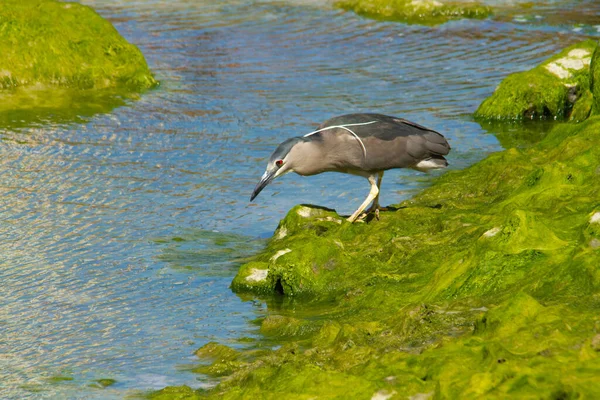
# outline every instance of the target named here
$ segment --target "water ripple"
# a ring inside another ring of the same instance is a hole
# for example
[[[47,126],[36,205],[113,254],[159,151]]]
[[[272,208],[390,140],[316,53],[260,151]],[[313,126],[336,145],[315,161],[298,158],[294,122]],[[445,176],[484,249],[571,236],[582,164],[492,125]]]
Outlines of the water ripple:
[[[451,167],[463,168],[501,148],[496,140],[468,117],[505,75],[532,67],[554,52],[591,34],[598,36],[591,14],[600,10],[596,2],[579,2],[564,22],[554,17],[576,2],[547,2],[538,7],[506,11],[487,21],[456,21],[437,27],[424,27],[368,20],[318,1],[231,0],[226,2],[192,1],[85,1],[114,23],[118,30],[141,48],[162,84],[136,101],[123,99],[106,114],[83,113],[73,119],[44,116],[46,123],[20,121],[18,127],[0,129],[0,196],[0,281],[0,398],[121,398],[125,390],[155,388],[171,384],[208,385],[179,367],[193,363],[192,351],[210,339],[235,343],[235,337],[255,335],[248,321],[263,312],[260,303],[243,303],[227,289],[237,264],[263,244],[251,238],[269,236],[285,213],[296,203],[317,203],[349,214],[368,192],[367,183],[352,176],[341,186],[335,173],[306,178],[291,176],[270,185],[252,205],[247,200],[273,147],[287,137],[301,135],[332,115],[365,110],[400,115],[443,132],[452,142]],[[395,204],[426,186],[433,177],[406,170],[387,173],[381,201]],[[100,377],[117,379],[116,386],[101,390],[86,386]],[[68,377],[73,381],[49,378]]]

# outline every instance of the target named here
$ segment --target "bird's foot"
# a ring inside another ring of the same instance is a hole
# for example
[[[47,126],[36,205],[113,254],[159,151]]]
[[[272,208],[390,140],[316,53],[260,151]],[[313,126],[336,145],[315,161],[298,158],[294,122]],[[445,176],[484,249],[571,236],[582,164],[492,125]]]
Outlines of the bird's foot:
[[[374,214],[375,218],[379,221],[380,220],[379,209],[380,208],[373,208],[375,209],[370,208],[370,209],[364,212],[357,217],[354,222],[366,222],[367,218],[370,214]]]
[[[380,220],[380,210],[386,210],[386,208],[385,207],[381,207],[378,203],[373,203],[370,208],[365,211],[365,216],[371,213],[374,213],[377,220]]]
[[[366,219],[368,215],[368,213],[364,212],[362,214],[358,216],[354,222],[358,222],[362,223],[366,222]]]

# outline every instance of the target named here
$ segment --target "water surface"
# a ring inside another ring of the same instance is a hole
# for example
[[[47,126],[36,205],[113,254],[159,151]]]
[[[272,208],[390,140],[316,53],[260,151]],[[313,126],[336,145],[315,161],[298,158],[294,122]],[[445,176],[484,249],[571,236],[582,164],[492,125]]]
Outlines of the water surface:
[[[162,85],[136,101],[130,98],[75,114],[12,115],[0,130],[0,219],[0,398],[120,398],[130,391],[184,383],[196,387],[214,383],[187,371],[195,361],[193,351],[211,339],[240,347],[239,337],[260,338],[250,321],[268,312],[262,302],[244,302],[227,289],[239,262],[258,250],[293,204],[312,203],[351,213],[366,196],[369,184],[362,178],[328,174],[307,178],[289,175],[267,187],[252,204],[248,200],[273,148],[284,139],[311,131],[317,124],[334,115],[359,111],[371,111],[401,116],[445,133],[452,145],[451,168],[463,168],[502,148],[497,139],[471,120],[470,115],[506,74],[530,68],[565,46],[598,33],[600,6],[591,1],[547,2],[542,6],[505,11],[492,20],[452,22],[435,28],[367,20],[317,1],[234,0],[221,2],[197,1],[84,1],[93,6],[127,38],[141,48]],[[438,173],[425,175],[412,171],[386,172],[382,195],[382,204],[397,203],[426,186]],[[87,386],[104,377],[118,382],[105,390]]]

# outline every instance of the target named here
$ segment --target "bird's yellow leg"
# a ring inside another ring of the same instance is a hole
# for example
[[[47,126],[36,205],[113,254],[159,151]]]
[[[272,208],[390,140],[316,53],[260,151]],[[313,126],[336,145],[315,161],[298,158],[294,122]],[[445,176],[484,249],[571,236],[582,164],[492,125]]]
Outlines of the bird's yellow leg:
[[[348,219],[349,222],[353,223],[364,210],[378,195],[379,191],[376,180],[376,175],[369,175],[368,179],[371,185],[370,191],[366,199],[361,205]]]
[[[367,211],[365,211],[367,214],[374,211],[378,214],[379,214],[379,209],[381,208],[379,204],[379,195],[381,192],[381,181],[383,178],[383,171],[382,171],[378,173],[377,180],[377,189],[380,189],[377,193],[377,195],[373,201],[373,202]],[[377,215],[377,219],[379,219],[379,215]]]
[[[379,221],[379,209],[381,208],[379,202],[379,196],[381,189],[381,184],[384,172],[382,171],[378,173],[377,183],[378,193],[373,202],[370,208],[365,211],[367,214],[372,212],[376,212],[376,217]]]

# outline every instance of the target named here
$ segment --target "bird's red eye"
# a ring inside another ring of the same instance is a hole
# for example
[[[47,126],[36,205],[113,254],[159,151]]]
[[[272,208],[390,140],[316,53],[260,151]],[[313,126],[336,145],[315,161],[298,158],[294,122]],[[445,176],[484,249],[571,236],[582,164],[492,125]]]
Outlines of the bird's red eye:
[[[277,160],[275,164],[276,164],[277,167],[281,167],[283,164],[283,160]]]

